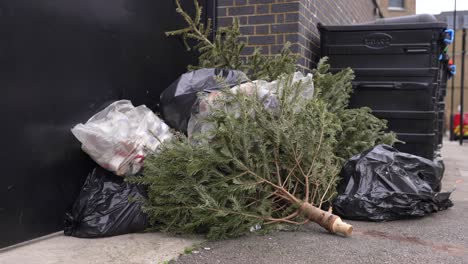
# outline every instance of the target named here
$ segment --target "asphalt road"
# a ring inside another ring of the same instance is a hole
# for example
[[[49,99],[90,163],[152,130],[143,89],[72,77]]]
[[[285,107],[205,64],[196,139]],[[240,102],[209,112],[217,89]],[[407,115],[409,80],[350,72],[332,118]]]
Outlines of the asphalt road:
[[[468,263],[468,226],[465,221],[468,217],[468,146],[461,148],[454,143],[446,142],[443,151],[446,168],[443,184],[443,190],[452,189],[456,184],[457,190],[451,195],[455,205],[447,211],[443,211],[421,219],[376,223],[349,221],[354,227],[353,237],[346,238],[330,234],[313,224],[307,225],[301,231],[293,232],[278,232],[267,235],[251,235],[236,239],[204,243],[192,253],[181,256],[174,262],[178,264],[188,263],[192,264],[205,263],[322,263],[332,264],[341,263],[423,263],[427,264],[436,263]]]

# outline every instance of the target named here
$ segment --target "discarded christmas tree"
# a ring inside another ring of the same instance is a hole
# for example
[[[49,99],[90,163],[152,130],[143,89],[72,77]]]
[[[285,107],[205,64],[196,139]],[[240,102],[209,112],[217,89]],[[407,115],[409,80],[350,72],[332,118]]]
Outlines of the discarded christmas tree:
[[[351,235],[352,227],[344,223],[337,216],[318,208],[323,204],[329,201],[334,195],[340,163],[334,152],[338,143],[335,138],[339,129],[339,119],[332,113],[327,111],[328,105],[319,99],[306,98],[300,95],[311,83],[292,82],[292,76],[281,78],[276,94],[278,101],[279,111],[273,111],[264,107],[263,100],[257,96],[241,92],[234,94],[227,90],[215,100],[215,105],[235,106],[236,111],[225,111],[226,107],[213,107],[213,113],[206,121],[214,124],[216,128],[210,132],[209,140],[198,140],[197,144],[190,143],[183,135],[177,140],[164,146],[161,152],[146,161],[144,177],[134,179],[138,182],[148,184],[150,191],[149,205],[146,209],[156,226],[176,233],[208,232],[209,238],[216,238],[236,236],[244,233],[254,226],[266,227],[284,223],[299,225],[312,220],[331,232]]]
[[[339,172],[345,160],[361,151],[380,143],[392,144],[395,140],[394,135],[385,133],[385,122],[372,116],[367,109],[347,109],[353,74],[350,68],[334,75],[328,72],[328,66],[323,59],[315,72],[313,81],[294,81],[294,75],[288,69],[295,68],[294,62],[283,59],[279,55],[275,73],[285,69],[285,75],[272,74],[263,79],[277,80],[278,84],[272,93],[276,99],[276,108],[272,109],[264,106],[266,98],[254,93],[239,89],[234,92],[227,87],[211,102],[211,114],[204,121],[212,125],[213,129],[190,140],[182,134],[171,142],[164,144],[159,152],[145,161],[144,177],[133,177],[131,181],[147,185],[149,198],[145,208],[155,229],[176,233],[206,233],[208,238],[215,239],[238,236],[260,227],[264,230],[274,229],[280,226],[299,226],[310,221],[317,223],[330,232],[351,235],[352,227],[333,214],[329,205],[334,196]],[[238,36],[238,26],[220,30],[226,33],[210,46],[204,38],[199,39],[200,67],[225,67],[229,66],[246,71],[251,77],[262,71],[263,63],[252,65],[253,59],[242,62],[238,59],[241,47],[225,36]],[[192,19],[182,10],[178,1],[178,10],[189,24],[188,28],[170,34],[183,34],[196,40],[197,32],[208,32],[196,17]],[[217,53],[225,48],[227,38],[235,53],[232,58],[209,58],[206,54],[223,57]],[[304,96],[304,92],[315,85],[314,97]],[[201,13],[198,6],[197,16]]]
[[[316,72],[315,94],[313,99],[302,96],[302,91],[313,84],[300,82],[293,83],[291,74],[281,78],[279,87],[275,93],[278,100],[278,112],[264,107],[264,99],[243,92],[233,93],[226,89],[214,102],[212,115],[205,120],[212,123],[216,129],[211,130],[209,135],[201,135],[196,145],[181,134],[176,140],[163,146],[160,152],[146,161],[144,176],[132,180],[149,186],[149,200],[146,209],[155,228],[176,233],[207,233],[209,238],[236,237],[249,231],[252,227],[260,226],[264,229],[274,228],[281,224],[301,225],[309,221],[315,222],[331,232],[349,235],[353,229],[330,212],[320,209],[334,197],[336,185],[343,158],[338,156],[339,150],[353,143],[337,141],[346,133],[342,128],[343,123],[338,115],[347,104],[345,99],[339,110],[334,107],[344,96],[330,100],[326,99],[329,94],[322,88],[332,91],[325,83],[331,84],[351,82],[353,71],[345,71],[336,75]],[[359,140],[370,144],[378,143],[389,136],[380,131]],[[358,123],[357,128],[367,128],[365,123]],[[327,69],[321,64],[318,69]],[[316,79],[323,78],[323,83]]]

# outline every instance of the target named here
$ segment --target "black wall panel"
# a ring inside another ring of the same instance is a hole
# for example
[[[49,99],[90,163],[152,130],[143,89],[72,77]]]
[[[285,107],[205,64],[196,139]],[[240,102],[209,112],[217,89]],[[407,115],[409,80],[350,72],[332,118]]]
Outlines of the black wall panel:
[[[93,165],[90,159],[80,149],[80,145],[70,132],[73,125],[85,121],[108,102],[120,99],[130,99],[135,105],[144,104],[151,107],[157,104],[159,93],[181,74],[192,60],[178,38],[165,38],[164,31],[182,26],[182,21],[175,12],[173,0],[135,0],[0,0],[0,88],[2,101],[0,109],[0,139],[2,148],[0,154],[0,248],[62,229],[63,214],[72,204],[80,189],[82,183]],[[182,1],[187,5],[192,1]]]

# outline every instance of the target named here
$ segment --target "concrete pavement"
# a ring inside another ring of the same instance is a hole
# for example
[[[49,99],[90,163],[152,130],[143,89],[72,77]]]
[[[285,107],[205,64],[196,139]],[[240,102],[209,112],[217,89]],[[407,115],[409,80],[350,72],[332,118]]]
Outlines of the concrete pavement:
[[[374,264],[379,263],[422,263],[427,264],[468,263],[468,226],[465,221],[468,217],[468,144],[460,148],[456,142],[444,142],[443,153],[446,169],[443,181],[443,190],[452,190],[456,185],[457,189],[453,194],[454,207],[421,219],[375,223],[355,221],[349,221],[354,227],[355,232],[351,238],[345,238],[329,234],[313,223],[296,232],[279,232],[264,236],[254,235],[232,240],[204,243],[198,254],[183,255],[177,260],[176,264],[245,263],[325,263],[329,264],[362,263]],[[204,246],[211,250],[203,250]]]
[[[62,234],[57,235],[50,238],[29,244],[0,253],[0,264],[159,264],[177,257],[187,248],[202,241],[199,237],[176,237],[158,233],[147,233],[143,234],[130,234],[106,238],[90,239],[83,239],[71,237],[67,237]]]
[[[203,243],[195,253],[182,255],[175,262],[180,264],[187,263],[323,263],[331,264],[336,263],[422,263],[426,264],[437,263],[468,263],[468,225],[464,222],[468,217],[468,144],[461,148],[454,142],[444,142],[443,154],[446,167],[446,171],[443,181],[443,190],[450,190],[457,186],[457,190],[452,195],[455,206],[448,210],[421,219],[378,223],[351,221],[355,229],[353,236],[349,238],[329,234],[315,224],[311,224],[296,232],[278,232],[267,235],[252,235],[230,240]],[[203,240],[199,237],[175,237],[158,233],[132,234],[108,238],[94,239],[80,239],[59,235],[37,242],[6,251],[0,251],[0,264],[57,264],[61,263],[74,264],[129,263],[159,264],[175,258],[184,252],[185,248],[199,244]]]

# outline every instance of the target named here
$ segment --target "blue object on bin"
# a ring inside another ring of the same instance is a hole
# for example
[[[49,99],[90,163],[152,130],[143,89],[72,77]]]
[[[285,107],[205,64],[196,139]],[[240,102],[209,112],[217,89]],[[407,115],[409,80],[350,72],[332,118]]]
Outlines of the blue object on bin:
[[[454,38],[454,30],[452,29],[446,29],[444,32],[446,37],[444,38],[444,42],[447,44],[451,44],[453,42]],[[449,35],[449,38],[447,38],[447,35]]]
[[[456,74],[456,65],[451,65],[449,66],[450,72],[453,76],[454,75]]]

